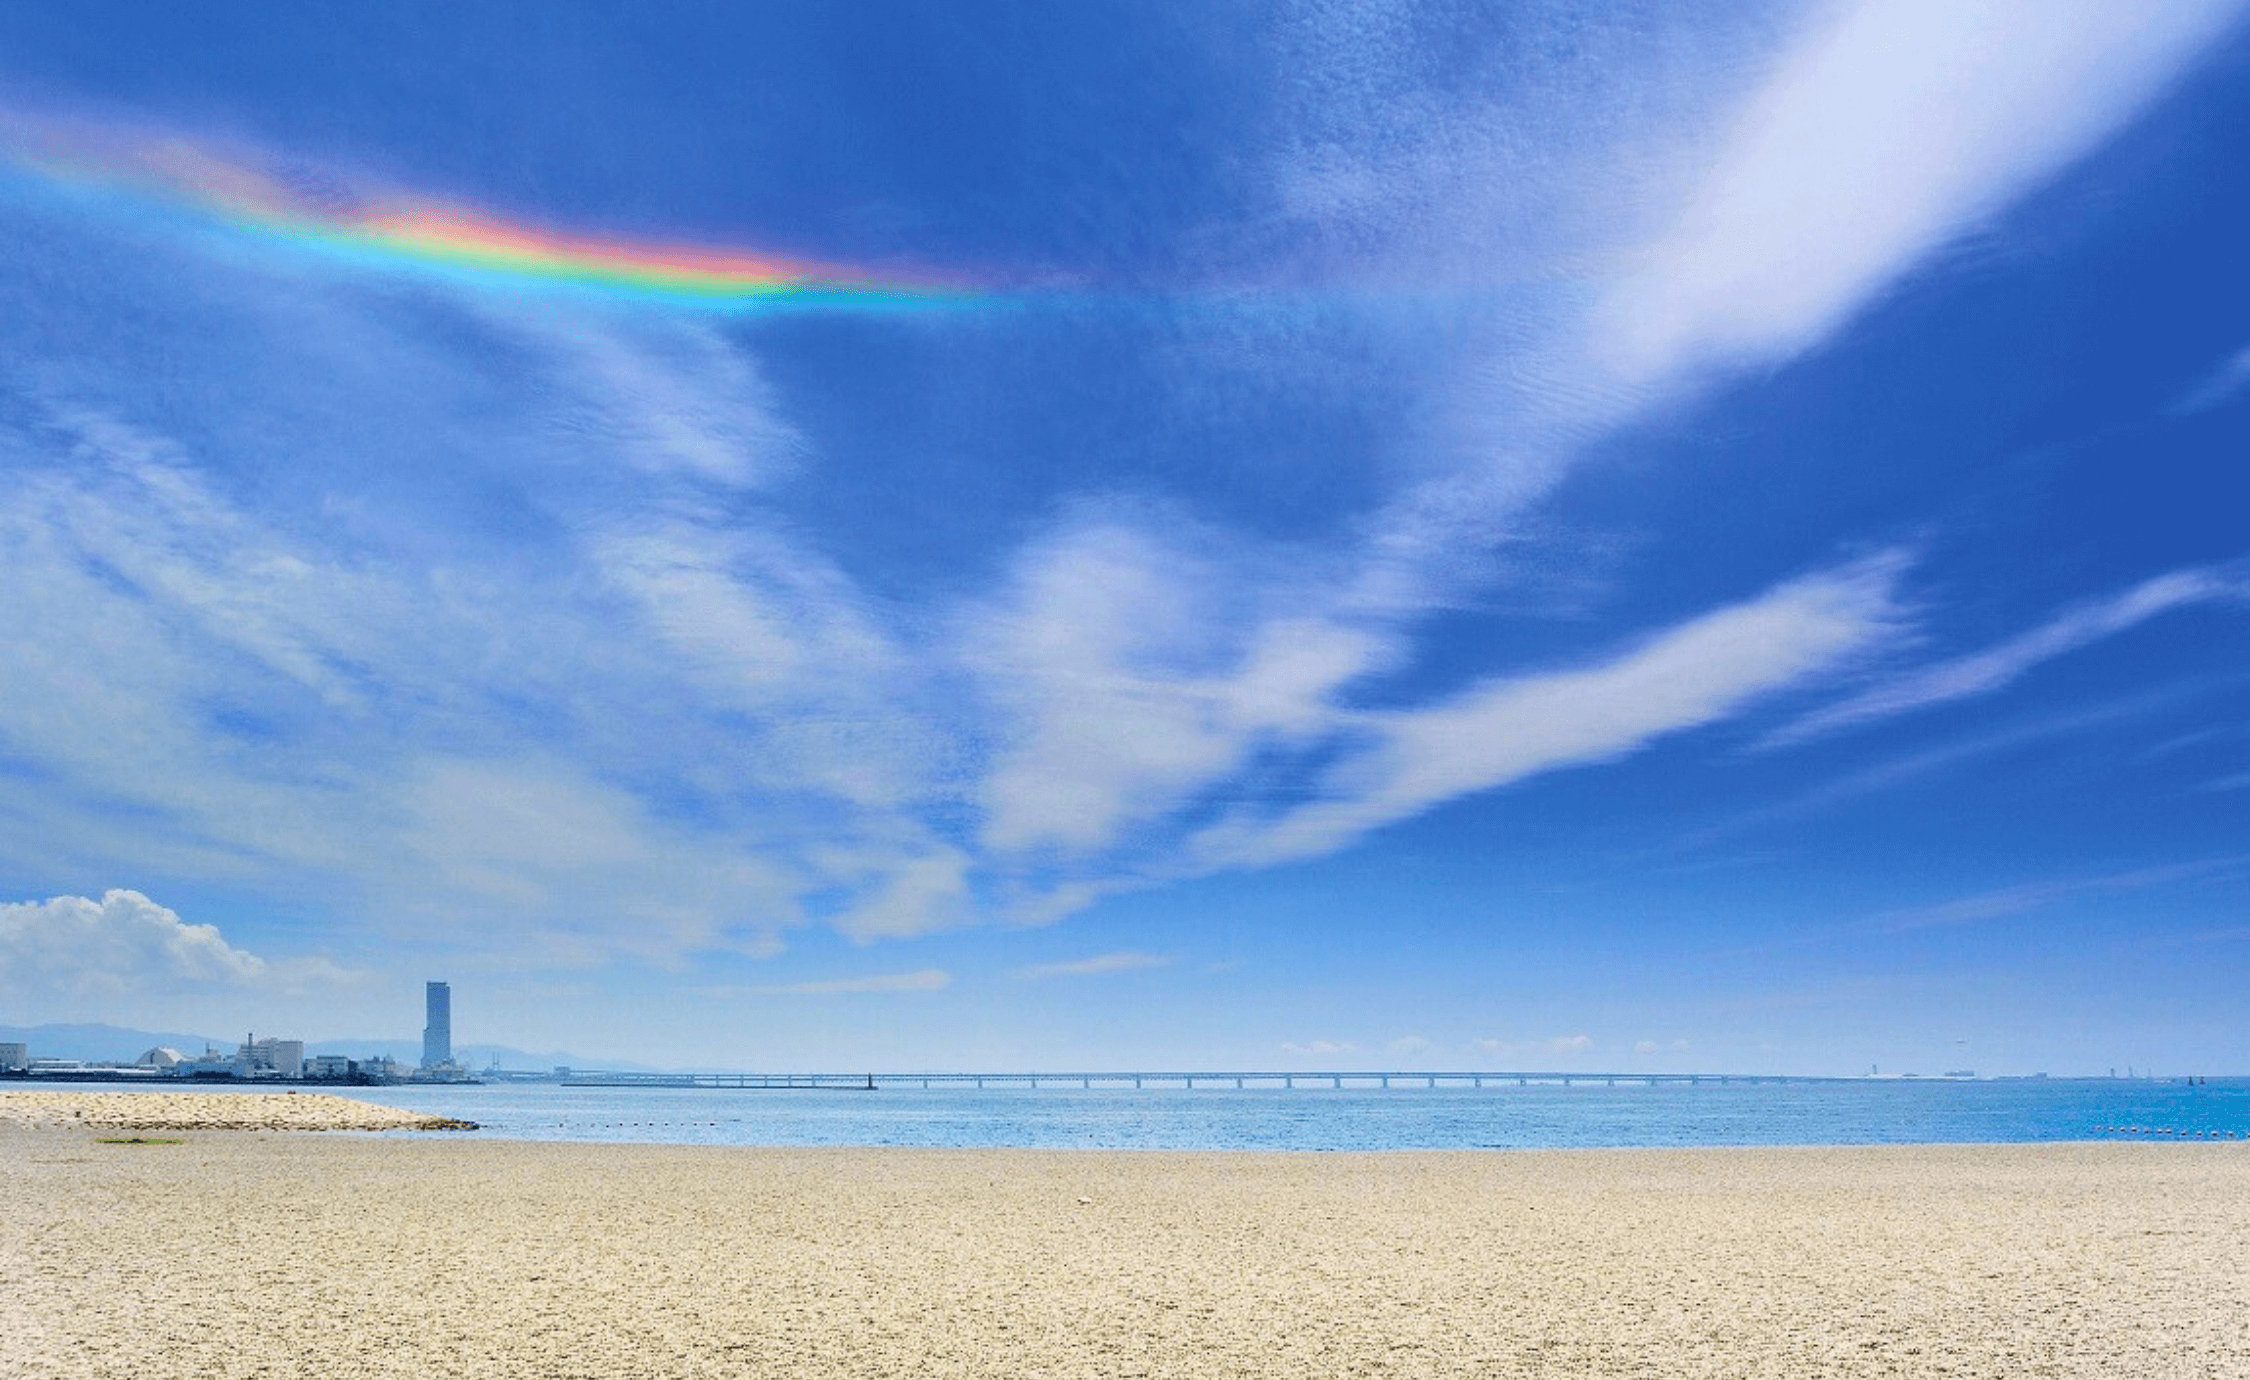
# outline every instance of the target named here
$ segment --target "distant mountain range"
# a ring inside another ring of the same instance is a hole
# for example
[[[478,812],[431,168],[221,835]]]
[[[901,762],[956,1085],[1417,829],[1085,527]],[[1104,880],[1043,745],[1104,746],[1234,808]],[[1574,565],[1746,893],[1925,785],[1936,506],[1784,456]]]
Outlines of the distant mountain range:
[[[94,1062],[131,1062],[152,1046],[165,1045],[190,1053],[200,1052],[208,1042],[202,1036],[173,1032],[136,1031],[102,1024],[50,1024],[26,1027],[0,1026],[0,1042],[22,1042],[28,1046],[31,1059],[70,1059]],[[231,1050],[236,1042],[229,1042],[225,1047]]]
[[[241,1036],[226,1038],[176,1032],[138,1030],[103,1024],[46,1024],[34,1026],[0,1026],[0,1042],[25,1042],[32,1058],[70,1059],[91,1062],[131,1062],[152,1047],[169,1046],[190,1054],[200,1053],[207,1045],[231,1052],[240,1042]],[[529,1051],[493,1044],[457,1044],[454,1058],[473,1070],[495,1062],[508,1069],[545,1071],[557,1066],[643,1072],[660,1071],[633,1061],[596,1059],[563,1051]],[[418,1037],[307,1041],[306,1054],[336,1054],[357,1057],[387,1056],[409,1065],[419,1062],[422,1046]]]

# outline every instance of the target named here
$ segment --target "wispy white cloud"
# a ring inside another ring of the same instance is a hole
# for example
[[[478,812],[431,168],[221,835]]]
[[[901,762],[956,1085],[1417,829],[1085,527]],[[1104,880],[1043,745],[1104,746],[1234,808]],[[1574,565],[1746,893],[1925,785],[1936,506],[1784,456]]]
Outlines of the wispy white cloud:
[[[2004,688],[2043,662],[2131,629],[2165,612],[2215,602],[2250,602],[2250,575],[2237,565],[2185,569],[2154,577],[2120,594],[2066,610],[2040,626],[1987,649],[1912,672],[1842,702],[1805,715],[1762,740],[1765,747],[1785,746],[1855,726],[1954,701],[1989,694]]]
[[[892,853],[876,860],[871,883],[856,902],[836,915],[834,926],[848,937],[863,942],[879,938],[903,938],[966,922],[971,913],[970,856],[958,849],[941,845],[919,854]]]
[[[1918,783],[1982,759],[2021,750],[2059,738],[2093,732],[2174,707],[2195,696],[2236,682],[2199,680],[2169,686],[2070,713],[2043,716],[2011,724],[2006,728],[1907,752],[1848,772],[1793,796],[1684,835],[1674,846],[1697,848],[1746,832],[1788,822],[1887,790]]]
[[[809,981],[758,986],[748,990],[759,995],[803,995],[812,996],[888,992],[921,992],[941,990],[951,985],[951,975],[943,969],[925,968],[912,971],[850,978]]]
[[[1352,1042],[1323,1039],[1315,1039],[1304,1042],[1284,1042],[1281,1046],[1282,1052],[1301,1057],[1327,1057],[1357,1054],[1358,1046]]]
[[[2174,401],[2167,410],[2172,416],[2188,416],[2205,412],[2226,404],[2250,385],[2250,346],[2245,346],[2225,359]]]
[[[2250,855],[2229,855],[2097,876],[2044,880],[2003,887],[1931,905],[1888,912],[1869,921],[1865,928],[1885,933],[1977,924],[2038,911],[2070,900],[2124,895],[2180,883],[2234,876],[2250,870]]]
[[[1016,969],[1011,975],[1020,980],[1040,980],[1058,978],[1096,976],[1170,966],[1173,961],[1169,956],[1128,950],[1107,953],[1080,959],[1035,964]]]
[[[473,305],[456,324],[512,351],[512,383],[494,383],[353,295],[245,288],[240,308],[272,340],[335,342],[369,392],[320,415],[316,435],[378,425],[489,482],[493,529],[429,531],[421,513],[365,515],[390,495],[347,461],[293,455],[329,491],[317,513],[249,502],[212,457],[90,406],[62,405],[12,446],[0,502],[0,735],[34,770],[0,783],[1,852],[255,885],[262,875],[319,876],[332,904],[370,908],[420,935],[539,945],[555,963],[767,952],[815,917],[864,942],[997,918],[1035,922],[1167,877],[1316,856],[1460,796],[1626,755],[1842,669],[1896,631],[1895,560],[1845,566],[1679,622],[1642,645],[1569,670],[1528,670],[1499,655],[1477,677],[1374,712],[1351,698],[1371,677],[1410,665],[1421,617],[1493,575],[1492,555],[1594,441],[1667,389],[1812,345],[1950,237],[2093,146],[2179,71],[2232,7],[2186,0],[2159,10],[2067,0],[2039,9],[1916,1],[1848,7],[1789,52],[1731,120],[1749,24],[1710,58],[1665,69],[1661,111],[1722,133],[1626,160],[1569,133],[1576,78],[1494,104],[1447,91],[1406,8],[1310,5],[1305,40],[1329,77],[1290,97],[1311,114],[1281,152],[1274,238],[1320,242],[1292,263],[1378,262],[1396,279],[1511,285],[1468,365],[1429,382],[1441,414],[1353,535],[1301,550],[1078,494],[983,587],[881,601],[766,503],[777,481],[822,463],[741,343],[708,326]],[[2103,622],[2092,619],[1847,703],[1837,724],[1994,687]],[[1650,95],[1651,71],[1622,63],[1605,76],[1622,109]],[[1615,209],[1640,249],[1586,235]],[[1270,773],[1298,805],[1243,803]],[[423,401],[416,388],[461,379],[467,400]]]
[[[1690,367],[1774,358],[1814,344],[1931,251],[2088,151],[2166,86],[2240,11],[2234,0],[2135,6],[2096,0],[2053,0],[2034,7],[2003,0],[1863,0],[1840,8],[1782,60],[1770,83],[1744,108],[1675,227],[1657,241],[1604,305],[1598,336],[1632,378],[1654,379]]]
[[[1526,105],[1489,110],[1495,129],[1537,128],[1550,161],[1524,161],[1517,142],[1460,129],[1460,101],[1441,98],[1417,49],[1387,66],[1404,10],[1316,6],[1317,54],[1338,62],[1345,109],[1373,108],[1363,139],[1332,131],[1317,160],[1291,142],[1278,181],[1317,188],[1347,228],[1356,257],[1415,257],[1453,276],[1461,263],[1482,263],[1508,304],[1481,325],[1462,325],[1456,363],[1436,379],[1420,446],[1433,460],[1375,516],[1345,603],[1394,613],[1458,598],[1460,582],[1492,576],[1497,546],[1525,536],[1525,516],[1608,434],[1647,410],[1747,367],[1769,365],[1817,345],[1948,244],[2097,148],[2180,77],[2241,12],[2241,0],[2196,0],[2157,9],[2075,0],[2034,8],[1999,0],[1859,0],[1807,9],[1799,32],[1776,53],[1759,35],[1727,31],[1635,57],[1630,97],[1664,118],[1606,143],[1573,135],[1609,92],[1591,72]],[[1463,170],[1478,170],[1521,216],[1575,233],[1561,242],[1495,208],[1508,236],[1462,228],[1433,244],[1428,226],[1460,224],[1433,207],[1483,206]]]
[[[0,733],[35,772],[0,779],[0,807],[16,845],[96,875],[116,867],[248,886],[256,876],[291,875],[337,904],[378,909],[391,933],[447,942],[525,943],[551,962],[587,963],[622,954],[667,964],[701,948],[771,953],[813,892],[843,896],[843,925],[856,934],[907,933],[963,918],[958,893],[931,870],[946,851],[902,804],[927,794],[930,733],[894,692],[910,678],[903,660],[835,570],[755,523],[718,524],[686,514],[643,520],[573,513],[580,544],[557,565],[492,542],[457,546],[440,565],[355,546],[348,531],[306,530],[287,512],[251,510],[180,446],[84,408],[55,408],[42,430],[0,436],[11,463],[0,493],[0,548],[7,570],[0,643],[18,674],[0,680]],[[539,489],[544,502],[571,502],[568,487]]]
[[[1313,803],[1273,816],[1239,807],[1191,838],[1183,864],[1154,864],[1154,875],[1313,857],[1440,802],[1560,766],[1615,757],[1665,733],[1726,718],[1763,691],[1797,683],[1872,645],[1906,617],[1890,607],[1802,625],[1804,661],[1759,667],[1712,622],[1664,647],[1665,694],[1623,690],[1658,662],[1627,660],[1584,678],[1512,676],[1423,708],[1366,716],[1348,708],[1350,686],[1401,661],[1407,623],[1567,471],[1582,443],[1630,417],[1652,394],[1812,346],[1937,248],[2093,147],[2165,86],[2225,24],[2231,4],[2186,5],[2161,17],[2074,2],[2064,23],[2004,5],[1849,5],[1806,32],[1734,118],[1700,174],[1684,178],[1678,217],[1654,234],[1587,315],[1557,301],[1550,324],[1522,335],[1520,317],[1494,348],[1537,347],[1559,362],[1464,389],[1463,405],[1517,419],[1438,446],[1459,462],[1395,498],[1339,577],[1270,585],[1233,552],[1210,558],[1131,522],[1089,525],[1027,555],[1015,593],[984,622],[980,664],[999,670],[1014,724],[985,784],[984,844],[1003,853],[1048,849],[1094,861],[1219,789],[1257,756],[1344,749]],[[1408,158],[1433,106],[1386,77],[1382,54],[1410,41],[1379,19],[1313,9],[1313,67],[1348,49],[1364,66],[1334,88],[1375,113],[1378,145],[1355,146],[1348,121],[1285,155],[1291,216],[1349,220],[1355,255],[1427,218],[1404,214],[1466,168],[1510,157],[1506,147],[1453,139],[1436,163]],[[1421,236],[1407,253],[1454,254]]]
[[[1111,846],[1128,829],[1165,817],[1209,783],[1234,773],[1261,743],[1305,745],[1334,726],[1334,690],[1388,659],[1389,640],[1316,618],[1262,618],[1257,577],[1213,555],[1190,551],[1137,527],[1105,522],[1070,532],[1028,554],[1009,599],[974,618],[964,652],[1010,723],[983,787],[984,843],[1002,852],[1043,848],[1083,853]]]
[[[2166,758],[2190,748],[2250,735],[2250,725],[2228,724],[2201,729],[2171,737],[2150,746],[2136,755],[2134,761],[2141,763],[2151,762]]]
[[[815,881],[796,859],[764,853],[665,821],[647,799],[564,761],[529,754],[487,759],[435,755],[399,765],[398,775],[364,783],[377,814],[362,845],[381,872],[362,881],[397,908],[393,924],[412,928],[420,942],[441,941],[465,913],[475,915],[557,966],[592,966],[623,957],[673,967],[691,953],[729,951],[763,957],[779,950],[782,934],[806,921],[801,896]]]
[[[557,441],[545,454],[579,460],[596,457],[659,476],[673,474],[734,489],[769,482],[794,470],[806,447],[802,436],[784,421],[773,391],[751,360],[707,324],[676,318],[589,319],[552,313],[512,314],[487,307],[485,317],[554,363],[562,383],[543,422]]]
[[[2059,16],[2004,4],[1916,2],[1843,6],[1809,28],[1723,128],[1714,152],[1682,158],[1673,182],[1654,175],[1633,196],[1662,198],[1678,187],[1676,216],[1643,215],[1658,227],[1585,312],[1567,298],[1529,300],[1490,343],[1498,355],[1484,378],[1453,378],[1459,421],[1433,448],[1451,460],[1392,500],[1336,582],[1300,583],[1281,600],[1320,615],[1213,605],[1212,589],[1243,585],[1130,527],[1095,530],[1040,554],[1006,625],[1025,655],[993,658],[1019,687],[1022,731],[989,777],[985,843],[1000,849],[1050,847],[1092,856],[1211,792],[1260,751],[1343,748],[1316,801],[1276,817],[1238,808],[1190,839],[1184,869],[1261,865],[1328,852],[1437,803],[1562,766],[1617,757],[1663,734],[1728,717],[1762,692],[1798,683],[1871,646],[1904,620],[1863,572],[1831,612],[1773,632],[1771,662],[1729,628],[1746,610],[1715,612],[1641,655],[1582,675],[1506,677],[1424,708],[1370,715],[1348,711],[1349,686],[1404,656],[1403,629],[1451,584],[1488,573],[1483,556],[1568,470],[1585,443],[1628,419],[1653,396],[1812,346],[1942,245],[2094,147],[2177,77],[2236,11],[2234,3],[2190,3],[2159,15],[2076,0]],[[1378,13],[1314,7],[1305,30],[1310,63],[1361,116],[1289,144],[1280,164],[1291,216],[1348,224],[1353,252],[1460,259],[1475,231],[1450,248],[1428,240],[1426,209],[1477,166],[1536,202],[1537,179],[1500,177],[1510,147],[1431,132],[1440,101],[1415,87],[1408,34]],[[1301,648],[1274,693],[1247,706],[1236,696],[1259,646]],[[1569,174],[1549,165],[1551,206],[1567,203]],[[1535,369],[1505,361],[1527,348],[1551,361]],[[1590,194],[1619,196],[1614,178]]]
[[[98,899],[65,895],[38,902],[0,903],[0,988],[20,999],[70,997],[112,998],[177,993],[183,986],[295,991],[350,981],[353,975],[324,958],[268,959],[229,943],[216,925],[186,922],[174,911],[135,891],[113,888]]]
[[[1207,866],[1254,865],[1327,853],[1376,828],[1414,815],[1438,803],[1563,767],[1616,759],[1660,737],[1727,718],[1755,698],[1795,685],[1871,648],[1893,633],[1895,614],[1890,591],[1899,563],[1888,555],[1782,585],[1756,599],[1708,614],[1665,632],[1629,652],[1589,668],[1497,679],[1429,708],[1363,714],[1355,721],[1367,740],[1328,774],[1325,798],[1269,818],[1240,812],[1198,836],[1193,848]]]

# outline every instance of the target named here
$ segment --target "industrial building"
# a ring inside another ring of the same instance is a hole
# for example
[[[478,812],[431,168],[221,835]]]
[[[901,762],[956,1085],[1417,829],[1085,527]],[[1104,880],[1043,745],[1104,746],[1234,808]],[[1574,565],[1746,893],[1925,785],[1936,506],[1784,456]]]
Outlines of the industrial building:
[[[305,1044],[300,1040],[283,1040],[270,1038],[261,1041],[251,1037],[238,1048],[237,1063],[252,1077],[263,1075],[296,1078],[302,1076]]]

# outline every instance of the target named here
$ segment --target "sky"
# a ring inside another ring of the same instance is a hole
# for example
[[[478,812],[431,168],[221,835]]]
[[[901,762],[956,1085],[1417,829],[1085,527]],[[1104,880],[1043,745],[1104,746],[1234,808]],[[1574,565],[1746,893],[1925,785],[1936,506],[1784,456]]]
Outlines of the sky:
[[[2250,183],[2250,17],[2223,0],[1425,4],[239,4],[203,10],[87,2],[0,7],[0,1020],[348,1038],[413,1034],[426,978],[453,983],[455,1039],[671,1066],[744,1069],[1338,1068],[2250,1072]]]

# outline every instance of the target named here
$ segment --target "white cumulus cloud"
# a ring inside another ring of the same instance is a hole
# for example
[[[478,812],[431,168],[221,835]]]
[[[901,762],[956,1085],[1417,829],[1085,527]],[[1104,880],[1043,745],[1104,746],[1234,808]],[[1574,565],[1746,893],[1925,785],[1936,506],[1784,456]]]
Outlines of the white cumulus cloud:
[[[313,982],[342,980],[348,974],[328,961],[299,959],[274,962],[228,943],[216,925],[185,922],[177,913],[136,891],[112,888],[98,900],[81,896],[60,896],[37,902],[0,903],[0,988],[14,992],[108,997],[175,991],[184,986],[300,986]]]

